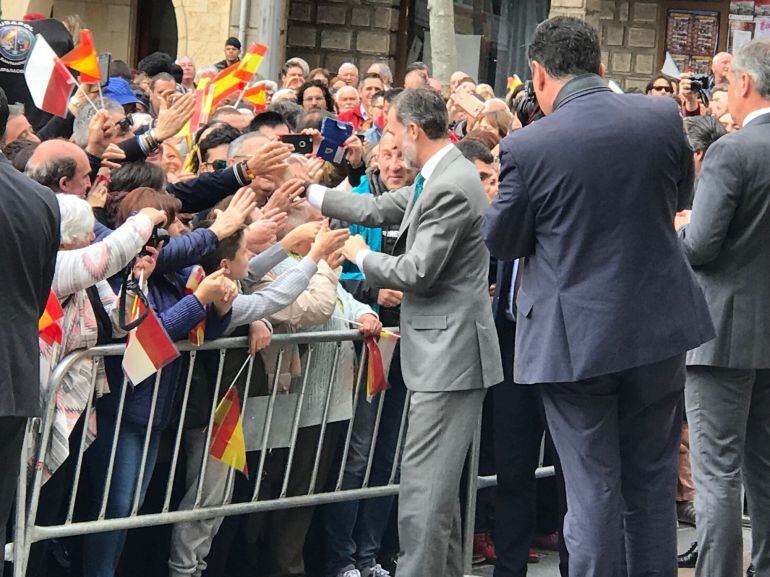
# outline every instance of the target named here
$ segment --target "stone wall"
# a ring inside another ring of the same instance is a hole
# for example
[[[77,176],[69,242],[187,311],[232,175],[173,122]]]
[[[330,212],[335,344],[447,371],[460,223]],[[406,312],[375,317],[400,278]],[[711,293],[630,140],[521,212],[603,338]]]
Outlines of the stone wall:
[[[323,66],[335,73],[341,63],[348,61],[355,63],[363,71],[373,62],[379,60],[388,60],[393,70],[396,51],[396,33],[398,29],[400,0],[330,0],[326,2],[322,0],[290,0],[289,7],[286,58],[297,56],[306,59],[311,67]]]
[[[79,14],[86,25],[93,33],[95,46],[99,52],[109,51],[114,59],[130,61],[134,47],[134,34],[137,5],[136,0],[57,0],[53,5],[53,17],[60,20],[71,14]]]
[[[643,88],[662,66],[658,61],[658,34],[660,5],[654,0],[639,1],[635,0],[552,0],[550,16],[565,15],[583,18],[588,21],[600,31],[602,48],[602,60],[606,69],[606,76],[621,85],[624,89]]]
[[[643,89],[660,68],[658,61],[658,34],[660,5],[652,1],[614,0],[602,0],[600,16],[602,35],[603,60],[607,69],[607,76],[620,84],[625,89],[638,88]]]

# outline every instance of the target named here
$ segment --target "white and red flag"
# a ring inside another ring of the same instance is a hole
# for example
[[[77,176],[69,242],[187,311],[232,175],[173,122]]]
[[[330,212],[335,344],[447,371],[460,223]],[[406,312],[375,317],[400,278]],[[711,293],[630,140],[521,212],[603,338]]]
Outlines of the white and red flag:
[[[43,111],[62,117],[66,117],[68,102],[77,83],[67,66],[63,64],[52,48],[41,35],[37,34],[36,39],[25,66],[24,75],[29,91],[36,106]]]
[[[147,316],[136,329],[131,331],[125,351],[122,365],[125,373],[131,383],[136,386],[179,357],[179,352],[152,310],[149,308]],[[138,301],[137,313],[140,317],[146,307]]]

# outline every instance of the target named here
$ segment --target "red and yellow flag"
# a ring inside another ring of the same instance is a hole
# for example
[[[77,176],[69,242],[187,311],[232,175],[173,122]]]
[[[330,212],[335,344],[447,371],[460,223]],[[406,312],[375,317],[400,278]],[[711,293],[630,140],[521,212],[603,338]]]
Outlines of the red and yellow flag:
[[[226,98],[241,91],[247,83],[236,74],[240,63],[236,63],[221,71],[214,79],[211,83],[211,101],[208,110],[211,111],[215,110],[220,103]]]
[[[138,326],[130,332],[122,363],[122,367],[127,377],[135,387],[180,356],[178,351],[153,311],[149,308],[147,317]],[[134,303],[135,313],[131,315],[132,319],[136,318],[143,313],[146,307],[138,298]]]
[[[255,85],[246,89],[243,94],[242,99],[251,103],[254,105],[255,112],[260,112],[267,108],[267,94],[265,82],[260,82]]]
[[[101,78],[101,73],[99,68],[98,55],[95,49],[93,38],[91,31],[87,29],[83,29],[80,33],[80,41],[77,47],[62,57],[61,61],[70,68],[79,72],[81,82],[90,83],[100,82]]]
[[[253,43],[248,48],[246,52],[240,61],[234,74],[239,79],[247,83],[251,81],[259,68],[264,57],[268,51],[268,47],[257,43]]]
[[[246,459],[245,440],[243,430],[239,398],[236,387],[232,384],[215,410],[211,439],[210,455],[231,467],[240,471],[248,477],[248,471]]]
[[[38,327],[39,337],[50,346],[55,342],[61,344],[63,335],[61,326],[59,322],[64,316],[63,310],[56,295],[50,290],[45,309],[39,320]]]
[[[365,340],[368,351],[367,384],[367,400],[371,402],[372,399],[375,395],[388,389],[389,385],[387,378],[398,337],[392,333],[383,330],[378,340],[368,336]]]
[[[184,292],[185,295],[192,295],[198,287],[205,277],[205,272],[200,265],[195,265],[192,270],[185,287]],[[190,343],[196,346],[200,346],[203,345],[205,338],[205,317],[189,332],[188,339]]]

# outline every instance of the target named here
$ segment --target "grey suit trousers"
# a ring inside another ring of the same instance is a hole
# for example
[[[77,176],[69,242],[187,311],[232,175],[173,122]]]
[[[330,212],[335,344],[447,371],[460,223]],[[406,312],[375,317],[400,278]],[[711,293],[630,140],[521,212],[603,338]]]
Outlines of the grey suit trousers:
[[[676,488],[682,419],[682,391],[685,379],[684,354],[668,360],[578,382],[543,384],[541,388],[548,425],[561,460],[565,478],[568,510],[564,523],[564,536],[570,556],[569,569],[570,577],[673,577],[677,576],[676,549]]]
[[[758,577],[770,577],[770,370],[732,369],[707,366],[688,366],[685,395],[690,437],[692,471],[696,492],[695,501],[698,539],[700,551],[695,574],[699,577],[739,577],[743,575],[743,554],[741,520],[742,511],[741,486],[745,483],[752,522],[752,560]]]
[[[398,568],[398,577],[463,577],[459,490],[462,470],[475,431],[479,425],[485,389],[444,392],[412,392],[404,451],[402,460],[399,499],[399,538],[401,546]]]

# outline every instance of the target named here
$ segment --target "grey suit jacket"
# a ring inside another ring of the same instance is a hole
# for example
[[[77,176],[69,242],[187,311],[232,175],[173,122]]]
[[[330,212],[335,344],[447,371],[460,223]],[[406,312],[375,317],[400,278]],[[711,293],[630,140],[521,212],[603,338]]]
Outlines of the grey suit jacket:
[[[694,201],[691,222],[679,230],[682,245],[702,288],[717,331],[717,337],[687,354],[688,365],[704,365],[735,368],[770,369],[770,115],[762,115],[738,132],[726,135],[714,143],[706,154]]]
[[[364,272],[369,285],[404,291],[400,329],[404,345],[401,349],[402,368],[408,389],[424,392],[467,390],[495,385],[503,380],[500,353],[489,301],[487,279],[489,255],[480,233],[480,225],[487,203],[476,168],[454,148],[438,164],[417,202],[413,203],[413,185],[378,197],[326,190],[321,212],[331,217],[374,227],[400,224],[400,234],[395,251],[398,256],[372,252],[364,259]]]

